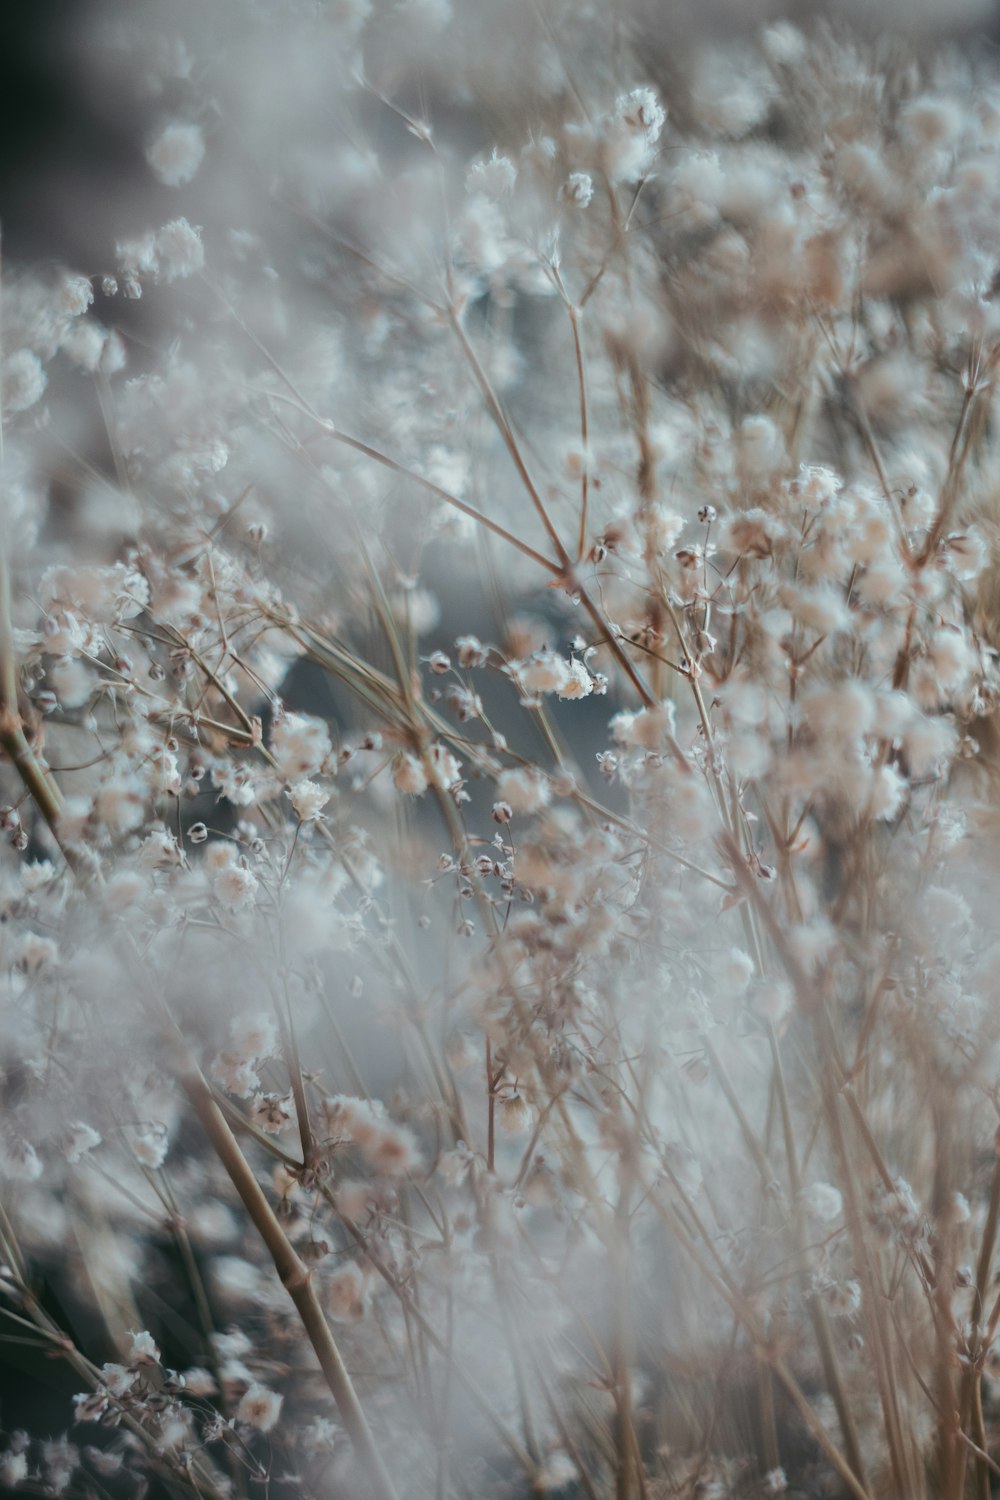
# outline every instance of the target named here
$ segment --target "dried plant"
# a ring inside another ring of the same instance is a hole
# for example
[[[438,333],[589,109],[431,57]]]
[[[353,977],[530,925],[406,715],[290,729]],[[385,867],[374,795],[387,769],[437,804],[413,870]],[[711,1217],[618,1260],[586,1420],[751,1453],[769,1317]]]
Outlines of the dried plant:
[[[0,742],[3,752],[0,1333],[7,1372],[0,1479],[17,1492],[89,1497],[504,1497],[989,1496],[1000,1469],[997,1252],[1000,1106],[994,715],[998,686],[996,377],[1000,351],[1000,79],[990,55],[774,23],[746,42],[651,41],[617,5],[288,3],[116,14],[90,38],[86,66],[138,100],[154,191],[121,203],[96,270],[4,264]]]

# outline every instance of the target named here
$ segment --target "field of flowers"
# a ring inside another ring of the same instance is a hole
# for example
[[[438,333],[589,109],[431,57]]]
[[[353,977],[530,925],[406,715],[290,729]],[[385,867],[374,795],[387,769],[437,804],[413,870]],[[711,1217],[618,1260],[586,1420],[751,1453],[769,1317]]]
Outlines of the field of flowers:
[[[886,1500],[988,1500],[1000,1476],[1000,735],[1000,431],[1000,64],[987,42],[858,32],[815,18],[701,32],[609,0],[246,0],[200,5],[104,7],[79,54],[88,89],[136,125],[129,187],[91,206],[88,265],[0,255],[0,1489],[77,1500],[721,1500],[780,1495]]]

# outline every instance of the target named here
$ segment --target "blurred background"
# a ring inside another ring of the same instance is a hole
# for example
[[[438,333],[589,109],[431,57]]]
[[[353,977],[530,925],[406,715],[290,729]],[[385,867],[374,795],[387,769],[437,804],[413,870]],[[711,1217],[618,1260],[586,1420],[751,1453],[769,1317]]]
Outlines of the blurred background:
[[[153,180],[143,150],[158,119],[183,102],[191,86],[182,55],[161,71],[171,82],[152,91],[138,52],[118,51],[115,33],[145,27],[153,49],[189,33],[219,48],[243,49],[248,62],[233,115],[240,120],[255,87],[257,120],[248,140],[224,138],[200,184],[178,196],[176,211],[197,220],[241,229],[250,217],[244,167],[271,131],[279,139],[292,88],[284,77],[269,91],[266,58],[254,54],[238,28],[244,13],[259,23],[308,22],[336,0],[222,0],[211,8],[184,0],[163,0],[155,7],[94,0],[34,0],[7,7],[0,58],[0,216],[6,265],[62,264],[96,277],[114,265],[114,238],[163,221],[164,190]],[[878,38],[902,31],[928,50],[955,46],[983,53],[1000,51],[1000,0],[828,0],[822,5],[773,0],[618,0],[621,22],[639,37],[639,51],[662,76],[683,70],[685,55],[707,40],[732,41],[781,16],[804,25],[819,19]],[[70,1396],[80,1383],[61,1362],[0,1351],[0,1426],[64,1426]],[[484,69],[489,67],[502,40],[507,61],[519,48],[529,55],[543,14],[557,30],[574,8],[539,0],[454,0],[456,29],[467,47],[480,35]],[[435,58],[412,64],[391,51],[399,45],[384,25],[372,48],[375,75],[401,74],[401,99],[414,98],[435,119],[446,106],[435,102]],[[285,693],[289,705],[341,718],[320,675],[305,669]],[[161,1328],[161,1297],[171,1285],[170,1244],[164,1236],[140,1316]],[[490,141],[492,95],[486,87],[481,94],[450,104],[469,133]],[[86,1327],[87,1307],[71,1303],[54,1267],[43,1295],[67,1324]],[[257,225],[269,214],[268,249],[274,234],[296,235],[262,191],[251,207]],[[573,711],[577,735],[603,728],[607,709],[598,701]],[[335,124],[331,101],[314,94],[292,102],[317,111],[313,124],[321,141],[325,124]],[[118,299],[113,316],[137,331],[156,311]],[[468,619],[466,602],[455,596],[441,630],[442,647]],[[181,1364],[184,1352],[165,1346],[166,1358]],[[218,119],[230,115],[221,99]],[[92,438],[95,461],[101,444]]]
[[[154,189],[142,149],[167,100],[149,96],[140,68],[114,67],[114,31],[137,22],[151,33],[182,35],[191,27],[199,38],[212,29],[224,45],[228,27],[236,37],[243,13],[259,22],[276,13],[271,0],[246,0],[213,8],[213,18],[187,0],[171,0],[150,10],[112,0],[35,0],[5,8],[3,45],[0,49],[0,202],[5,254],[15,262],[55,260],[85,271],[102,272],[112,263],[111,225],[123,218],[114,212],[115,203],[128,203],[132,217],[144,198],[153,201]],[[901,31],[929,46],[1000,47],[1000,0],[740,0],[618,0],[623,25],[634,27],[654,57],[680,54],[701,41],[719,37],[731,41],[780,16],[802,24],[821,19],[875,36]],[[519,0],[464,0],[454,6],[452,26],[467,32],[481,27],[485,43],[497,32],[531,47],[542,7]],[[335,5],[334,0],[297,0],[280,10],[308,19]],[[558,32],[563,7],[548,3],[549,18]]]

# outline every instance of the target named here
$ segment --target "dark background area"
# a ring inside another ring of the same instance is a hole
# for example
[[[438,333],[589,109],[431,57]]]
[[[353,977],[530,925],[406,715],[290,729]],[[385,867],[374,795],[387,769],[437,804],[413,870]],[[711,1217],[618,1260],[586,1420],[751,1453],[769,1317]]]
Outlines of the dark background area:
[[[92,247],[97,206],[111,194],[124,169],[133,169],[138,159],[137,145],[129,139],[129,121],[111,100],[105,112],[93,107],[83,83],[79,52],[85,25],[96,8],[85,0],[68,7],[63,0],[34,0],[30,3],[5,6],[3,45],[0,49],[0,205],[5,257],[16,262],[53,258],[73,263],[80,251]]]

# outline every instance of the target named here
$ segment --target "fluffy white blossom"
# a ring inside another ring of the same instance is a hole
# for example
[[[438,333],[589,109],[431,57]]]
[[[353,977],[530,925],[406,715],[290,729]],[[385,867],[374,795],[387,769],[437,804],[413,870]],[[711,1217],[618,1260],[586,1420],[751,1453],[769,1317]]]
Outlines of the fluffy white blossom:
[[[296,815],[301,822],[314,822],[321,816],[322,810],[330,800],[330,793],[317,783],[309,780],[303,780],[293,784],[289,790],[289,797]]]
[[[257,878],[251,869],[239,864],[228,864],[215,873],[212,884],[213,891],[221,906],[231,912],[237,912],[254,905],[258,888]]]
[[[0,374],[0,389],[4,410],[11,415],[27,410],[38,402],[46,390],[47,377],[40,359],[31,349],[22,348],[5,357]]]
[[[494,148],[489,159],[475,163],[469,170],[466,180],[467,189],[472,192],[485,193],[489,198],[499,199],[513,192],[517,177],[517,170],[513,162]]]
[[[138,293],[141,277],[149,276],[169,282],[190,276],[204,267],[205,258],[200,229],[182,217],[164,224],[158,231],[148,231],[137,238],[118,242],[116,249],[119,264],[128,277],[132,278]]]
[[[562,195],[567,202],[581,208],[586,208],[591,202],[594,192],[593,180],[587,172],[574,172],[569,174],[562,190]]]
[[[95,1149],[101,1142],[101,1134],[85,1122],[76,1121],[68,1127],[64,1149],[67,1161],[72,1165],[81,1160],[85,1154]]]
[[[311,716],[295,714],[286,714],[275,721],[272,731],[271,744],[278,774],[286,781],[297,782],[317,772],[330,754],[332,748],[328,730],[322,720]]]
[[[547,806],[551,798],[551,788],[547,779],[530,768],[516,768],[504,772],[497,778],[496,789],[499,802],[505,804],[516,814],[532,814]]]
[[[131,1127],[127,1133],[130,1145],[135,1158],[142,1166],[155,1170],[162,1166],[167,1156],[169,1148],[169,1138],[166,1129],[160,1124],[155,1122]]]
[[[269,1432],[276,1426],[280,1416],[283,1400],[283,1396],[259,1384],[255,1383],[250,1385],[239,1401],[236,1411],[236,1420],[263,1432]]]
[[[594,690],[593,678],[583,663],[573,658],[568,664],[566,678],[558,690],[558,696],[562,699],[579,699],[589,696]]]
[[[534,653],[529,659],[512,666],[519,681],[529,693],[545,693],[560,692],[569,680],[570,669],[568,663],[560,656],[546,647]]]
[[[129,1361],[133,1364],[158,1364],[160,1359],[160,1352],[151,1334],[147,1331],[130,1331]]]
[[[147,161],[159,180],[167,186],[176,187],[190,182],[196,174],[204,157],[205,147],[203,135],[199,127],[192,122],[173,121],[164,126],[148,145],[146,152]]]
[[[28,1141],[12,1135],[0,1138],[0,1176],[8,1178],[16,1182],[37,1182],[43,1175],[44,1165],[33,1145]]]
[[[619,97],[608,123],[605,147],[605,164],[610,176],[615,180],[633,181],[648,172],[655,158],[656,149],[666,120],[666,112],[654,89],[641,87]]]
[[[393,776],[396,787],[402,792],[412,795],[420,795],[426,791],[428,786],[428,777],[422,761],[417,757],[408,753],[403,753],[396,758],[394,765]]]
[[[803,1188],[802,1199],[809,1213],[822,1223],[832,1223],[840,1217],[843,1211],[843,1196],[837,1188],[826,1182],[814,1182]]]
[[[331,1318],[340,1323],[355,1323],[364,1316],[365,1279],[359,1267],[353,1264],[348,1264],[339,1269],[330,1279],[326,1288],[326,1302]]]

